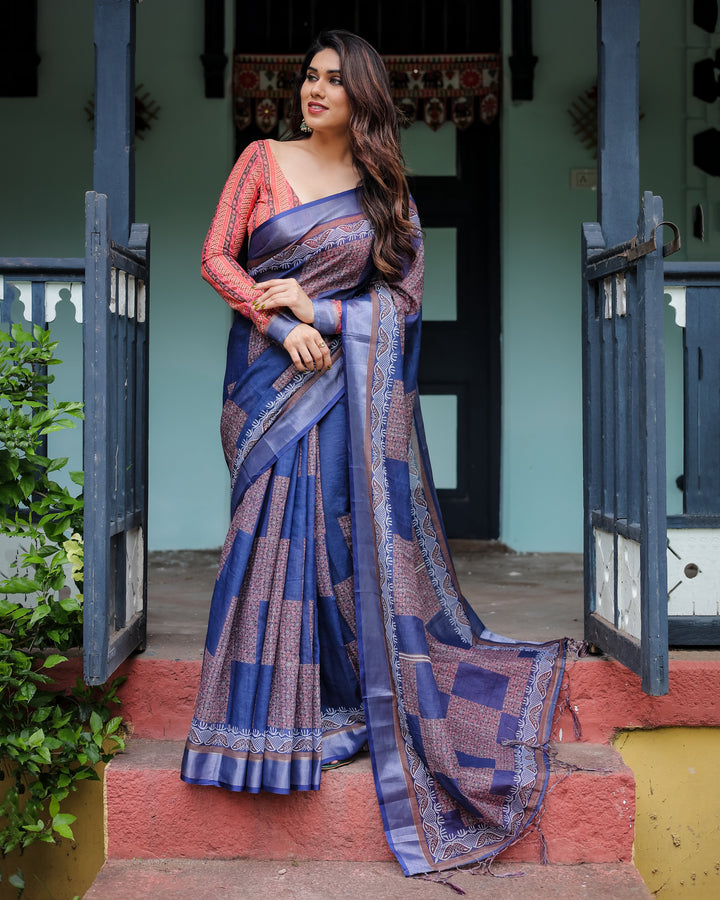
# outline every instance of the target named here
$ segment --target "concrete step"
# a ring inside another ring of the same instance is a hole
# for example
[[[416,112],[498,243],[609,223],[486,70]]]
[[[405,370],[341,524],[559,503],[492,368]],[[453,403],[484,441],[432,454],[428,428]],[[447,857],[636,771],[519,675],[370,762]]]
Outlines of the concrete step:
[[[186,785],[179,778],[183,742],[131,739],[125,753],[115,758],[105,771],[108,859],[165,858],[225,859],[229,858],[367,861],[393,860],[385,839],[378,807],[369,757],[365,755],[350,765],[324,774],[321,791],[286,795],[235,793],[212,787]],[[634,827],[635,795],[633,774],[616,751],[607,746],[578,743],[557,746],[561,766],[553,776],[540,826],[547,846],[547,858],[551,863],[631,862]],[[542,836],[532,829],[525,838],[504,852],[502,860],[542,861]]]
[[[113,860],[106,863],[84,900],[122,900],[145,897],[155,900],[205,900],[208,896],[220,900],[233,900],[250,897],[281,897],[285,900],[336,900],[341,897],[356,900],[447,900],[451,895],[446,885],[429,881],[419,877],[405,878],[395,862],[315,862],[243,860],[167,860]],[[496,877],[464,871],[453,872],[449,881],[471,900],[492,894],[493,900],[535,900],[543,896],[558,900],[647,900],[652,896],[632,864],[593,864],[569,866],[497,863],[491,868]]]

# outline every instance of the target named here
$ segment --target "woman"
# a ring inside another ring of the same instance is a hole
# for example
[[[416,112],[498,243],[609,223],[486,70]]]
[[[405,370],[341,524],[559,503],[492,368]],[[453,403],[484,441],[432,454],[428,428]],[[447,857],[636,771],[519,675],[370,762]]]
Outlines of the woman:
[[[237,311],[229,342],[221,431],[232,482],[232,519],[213,596],[200,691],[183,762],[184,781],[255,792],[319,789],[322,769],[345,763],[368,743],[386,835],[406,874],[434,871],[493,856],[518,837],[537,812],[548,776],[547,742],[564,662],[564,644],[514,644],[487,631],[461,595],[447,547],[427,457],[417,393],[423,254],[420,228],[401,165],[397,120],[382,59],[365,41],[345,31],[322,33],[304,58],[290,142],[260,141],[246,148],[228,179],[204,248],[203,275]],[[235,261],[248,236],[247,272]]]

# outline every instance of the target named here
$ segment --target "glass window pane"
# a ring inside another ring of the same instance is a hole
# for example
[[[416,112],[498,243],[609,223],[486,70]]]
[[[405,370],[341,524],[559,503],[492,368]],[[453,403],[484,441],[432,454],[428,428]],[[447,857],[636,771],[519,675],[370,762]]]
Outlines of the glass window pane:
[[[426,228],[425,233],[425,285],[423,299],[423,321],[457,321],[456,273],[457,269],[457,230],[453,228]]]
[[[407,129],[401,128],[401,145],[409,175],[426,176],[456,176],[456,144],[457,130],[454,124],[447,122],[435,132],[425,122],[416,122]]]
[[[436,488],[443,489],[457,489],[457,431],[458,411],[457,396],[453,394],[444,395],[438,394],[421,394],[420,400],[429,454]]]

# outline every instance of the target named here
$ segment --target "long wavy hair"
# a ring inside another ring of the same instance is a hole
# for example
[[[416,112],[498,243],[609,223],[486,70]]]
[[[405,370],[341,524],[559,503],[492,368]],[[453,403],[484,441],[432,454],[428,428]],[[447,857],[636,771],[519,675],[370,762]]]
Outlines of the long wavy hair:
[[[336,29],[321,32],[310,47],[302,63],[300,77],[295,88],[290,123],[290,139],[302,139],[308,137],[301,131],[302,113],[300,93],[310,64],[317,53],[329,47],[339,54],[342,83],[350,101],[350,146],[355,166],[360,175],[362,210],[374,228],[373,261],[380,274],[391,282],[400,280],[414,258],[416,230],[409,218],[409,194],[399,137],[398,113],[391,97],[389,79],[383,61],[375,49],[363,39],[345,30]]]

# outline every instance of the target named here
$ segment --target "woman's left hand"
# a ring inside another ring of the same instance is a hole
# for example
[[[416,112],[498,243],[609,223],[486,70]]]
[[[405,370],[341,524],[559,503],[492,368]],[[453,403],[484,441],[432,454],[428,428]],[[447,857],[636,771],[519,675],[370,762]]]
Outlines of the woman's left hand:
[[[301,323],[312,324],[314,320],[314,308],[312,302],[295,278],[281,278],[267,280],[255,286],[259,294],[252,304],[255,309],[266,311],[284,307],[290,310]]]

